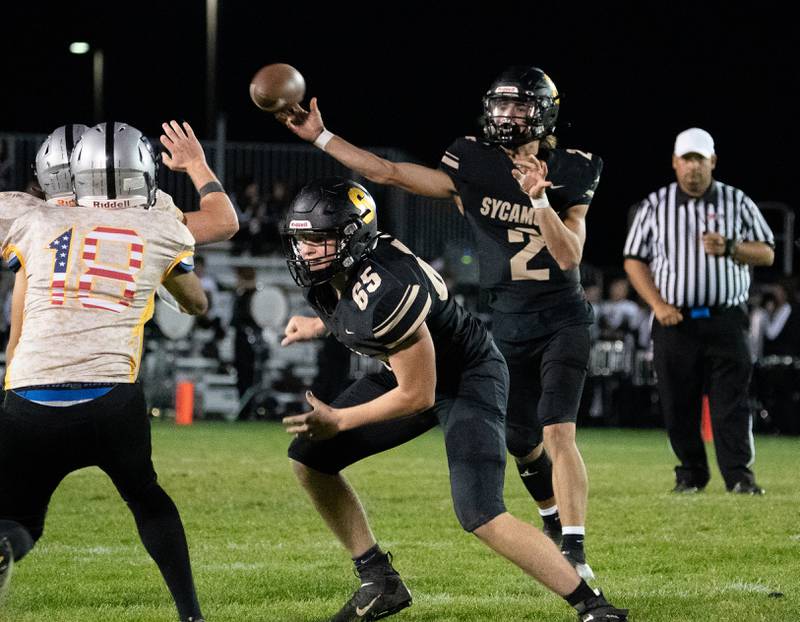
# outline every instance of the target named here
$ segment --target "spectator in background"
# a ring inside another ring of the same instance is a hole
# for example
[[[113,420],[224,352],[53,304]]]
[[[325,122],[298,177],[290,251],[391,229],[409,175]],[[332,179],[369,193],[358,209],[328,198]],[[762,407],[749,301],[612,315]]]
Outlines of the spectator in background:
[[[595,307],[599,327],[603,337],[609,339],[624,339],[628,336],[633,335],[637,332],[641,323],[645,318],[639,306],[629,298],[630,288],[628,280],[623,277],[614,279],[609,286],[609,298]]]
[[[751,265],[771,265],[774,259],[774,236],[755,203],[740,190],[712,178],[717,159],[711,134],[695,127],[677,135],[672,160],[676,181],[648,195],[639,205],[624,248],[625,269],[636,291],[653,309],[657,322],[653,324],[654,361],[660,398],[670,442],[681,464],[675,468],[677,493],[693,493],[705,488],[711,476],[700,428],[703,393],[708,393],[717,460],[728,492],[763,495],[750,468],[754,459],[751,413],[747,398],[752,367],[747,336],[747,317],[744,306],[748,298]]]
[[[762,305],[766,313],[763,326],[763,356],[771,355],[800,357],[800,312],[793,297],[789,295],[789,288],[780,282],[768,287],[762,297]]]
[[[252,297],[256,290],[256,274],[255,269],[249,266],[237,267],[236,298],[234,304],[231,325],[234,330],[234,366],[237,372],[237,388],[240,399],[254,383],[255,379],[256,350],[261,340],[261,329],[256,323],[252,316],[250,308]]]
[[[219,308],[219,285],[215,277],[206,271],[206,265],[205,258],[200,255],[195,255],[195,272],[199,279],[208,300],[208,308],[206,312],[195,319],[197,324],[200,328],[214,330],[213,338],[203,346],[202,351],[203,356],[219,360],[219,353],[217,344],[225,335],[225,331],[222,325]]]
[[[791,293],[791,284],[778,283],[764,287],[760,307],[754,310],[753,321],[755,327],[756,347],[760,352],[754,385],[757,398],[763,407],[762,422],[768,425],[769,431],[793,434],[800,434],[800,393],[797,364],[800,359],[800,312]]]
[[[287,182],[280,180],[272,181],[271,188],[271,193],[266,202],[266,208],[261,226],[262,233],[260,241],[260,248],[263,254],[270,254],[280,252],[281,246],[279,227],[279,223],[288,208],[291,199],[289,185]]]
[[[625,424],[632,416],[629,395],[637,337],[636,333],[644,316],[637,304],[629,299],[630,287],[626,277],[612,279],[608,289],[608,299],[593,303],[596,317],[595,329],[597,338],[600,343],[593,344],[590,360],[590,374],[595,375],[590,384],[594,390],[591,408],[589,413],[592,418],[603,418],[606,424],[615,425]]]
[[[260,186],[253,178],[242,178],[237,185],[237,190],[234,196],[234,203],[238,215],[240,226],[239,232],[233,237],[234,247],[234,253],[239,254],[246,252],[253,254],[261,254],[261,233],[263,225],[267,218],[267,202],[262,198]]]
[[[642,318],[637,331],[637,349],[647,351],[652,350],[652,331],[653,315],[651,310],[645,301],[638,295],[635,298],[635,302],[639,308]]]

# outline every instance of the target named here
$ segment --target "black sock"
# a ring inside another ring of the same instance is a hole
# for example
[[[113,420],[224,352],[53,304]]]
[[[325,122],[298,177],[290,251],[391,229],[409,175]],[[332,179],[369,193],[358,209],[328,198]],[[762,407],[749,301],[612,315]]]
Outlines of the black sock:
[[[548,526],[553,527],[561,528],[561,524],[560,517],[558,511],[554,513],[549,515],[541,515],[542,520],[544,524]]]
[[[377,543],[361,555],[359,557],[353,558],[356,570],[359,572],[368,565],[372,565],[388,561],[388,556],[384,553],[382,551]]]
[[[17,522],[8,520],[0,520],[0,538],[4,537],[8,539],[12,549],[15,562],[20,560],[34,547],[34,541],[27,529]]]
[[[564,599],[568,602],[570,606],[574,607],[580,603],[590,598],[596,597],[597,595],[582,578],[580,583],[576,589],[571,593],[565,596]]]
[[[181,620],[202,618],[192,576],[187,542],[179,513],[174,503],[164,490],[158,484],[154,483],[128,503],[135,519],[142,543],[157,565],[176,604]]]
[[[565,550],[583,552],[585,536],[580,534],[564,534],[562,538],[561,550]]]
[[[518,471],[524,485],[535,501],[544,501],[553,497],[554,493],[552,481],[552,463],[547,453],[543,451],[541,455],[531,462],[524,464],[517,464]]]

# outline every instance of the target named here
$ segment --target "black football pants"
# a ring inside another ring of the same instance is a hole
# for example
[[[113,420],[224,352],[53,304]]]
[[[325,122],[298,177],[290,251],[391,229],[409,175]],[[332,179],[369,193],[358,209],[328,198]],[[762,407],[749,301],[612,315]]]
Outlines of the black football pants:
[[[702,396],[708,394],[717,461],[727,488],[732,488],[738,481],[753,482],[753,472],[749,469],[754,459],[752,419],[747,400],[752,367],[747,336],[747,316],[741,308],[712,308],[710,317],[691,319],[691,309],[682,310],[684,320],[673,327],[663,327],[655,320],[652,332],[657,386],[670,443],[681,464],[675,468],[677,482],[702,488],[709,482],[710,474],[701,432]]]
[[[45,517],[51,496],[64,477],[75,470],[96,465],[110,477],[134,516],[143,544],[158,566],[173,596],[182,619],[200,614],[190,567],[188,548],[180,516],[173,502],[158,484],[151,459],[150,425],[141,386],[137,384],[117,384],[109,393],[90,402],[64,407],[45,406],[24,399],[10,390],[6,392],[4,407],[0,414],[0,525],[19,524],[36,542],[43,533]]]

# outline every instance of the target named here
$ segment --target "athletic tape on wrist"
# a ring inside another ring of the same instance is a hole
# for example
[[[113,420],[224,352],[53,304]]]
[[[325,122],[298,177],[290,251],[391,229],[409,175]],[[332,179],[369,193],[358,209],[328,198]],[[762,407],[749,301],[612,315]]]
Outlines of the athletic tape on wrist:
[[[333,133],[327,130],[323,130],[318,137],[314,140],[313,145],[324,151],[325,151],[327,145],[330,140],[334,137]]]
[[[537,209],[542,208],[546,208],[550,207],[550,204],[546,194],[544,192],[540,198],[531,198],[531,202],[533,207]]]

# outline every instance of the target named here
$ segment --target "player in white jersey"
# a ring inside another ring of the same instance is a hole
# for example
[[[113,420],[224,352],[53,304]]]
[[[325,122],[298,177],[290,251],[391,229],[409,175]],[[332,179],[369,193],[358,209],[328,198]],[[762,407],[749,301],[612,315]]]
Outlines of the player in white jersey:
[[[45,202],[30,194],[23,192],[0,192],[0,240],[4,240],[16,218],[32,210],[45,205]]]
[[[108,474],[133,513],[144,546],[157,564],[176,603],[181,620],[196,622],[202,619],[192,577],[187,543],[177,508],[157,482],[151,458],[149,423],[141,387],[136,381],[141,353],[143,325],[152,314],[155,290],[162,282],[188,313],[203,313],[208,304],[200,282],[191,270],[194,242],[188,229],[169,212],[149,210],[155,204],[155,159],[152,148],[139,131],[122,123],[107,123],[90,128],[75,145],[70,164],[78,207],[41,206],[16,219],[3,242],[5,259],[17,273],[12,308],[12,329],[21,332],[17,345],[9,353],[4,414],[0,421],[0,587],[8,581],[12,560],[20,561],[42,534],[50,496],[67,473],[88,466],[98,466]]]
[[[231,201],[206,161],[204,152],[189,123],[178,124],[175,120],[161,125],[164,132],[160,139],[167,152],[163,158],[164,164],[173,171],[188,173],[200,195],[200,210],[183,214],[169,194],[159,189],[156,190],[155,202],[149,209],[168,213],[187,226],[198,245],[221,241],[231,238],[238,230],[238,220]],[[46,203],[57,206],[77,206],[69,163],[74,146],[88,127],[81,124],[68,124],[55,129],[40,146],[35,159],[36,178],[46,197],[45,202],[26,193],[18,192],[0,192],[0,243],[5,239],[12,224],[17,217]],[[6,349],[13,351],[19,333],[12,331]]]
[[[232,204],[216,176],[206,162],[204,151],[188,123],[179,124],[175,121],[162,124],[163,135],[159,138],[167,151],[162,160],[170,170],[187,173],[201,194],[199,211],[184,213],[178,208],[169,194],[161,190],[156,190],[156,200],[151,209],[169,212],[189,228],[197,245],[212,243],[229,239],[238,231],[238,220]],[[56,128],[44,141],[37,152],[35,160],[36,177],[49,205],[76,206],[69,162],[74,146],[88,127],[81,124],[69,124]],[[43,204],[41,200],[22,192],[0,192],[0,240],[4,239],[14,219],[31,208]]]

